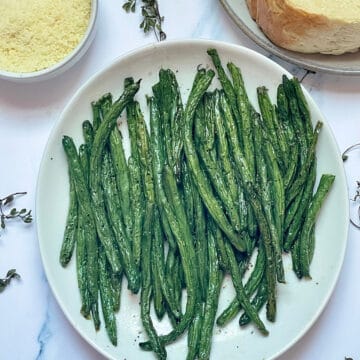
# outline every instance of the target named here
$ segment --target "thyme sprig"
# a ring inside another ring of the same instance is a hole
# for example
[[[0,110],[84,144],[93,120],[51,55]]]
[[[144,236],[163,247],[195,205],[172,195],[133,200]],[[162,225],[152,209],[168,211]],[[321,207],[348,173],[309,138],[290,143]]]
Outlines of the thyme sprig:
[[[28,223],[32,222],[32,217],[31,210],[24,209],[18,210],[14,207],[7,212],[6,213],[6,209],[11,205],[15,198],[17,196],[26,194],[26,192],[15,192],[1,199],[0,200],[0,228],[5,230],[6,225],[6,221],[12,219],[21,219],[24,223]],[[4,291],[4,290],[10,283],[12,279],[20,279],[20,275],[16,271],[16,269],[10,269],[7,273],[5,278],[0,278],[0,293]]]
[[[17,272],[16,274],[16,269],[10,269],[7,273],[5,278],[1,279],[0,280],[0,293],[3,292],[6,287],[10,284],[11,280],[15,278],[16,279],[20,279],[20,276]]]
[[[31,210],[28,210],[24,208],[19,210],[15,208],[16,207],[11,208],[9,212],[4,211],[13,201],[16,196],[26,194],[26,192],[17,192],[9,195],[1,199],[0,200],[0,227],[5,230],[6,225],[6,221],[12,219],[16,219],[16,218],[21,220],[25,223],[29,223],[32,222],[32,217]]]
[[[156,0],[142,0],[141,13],[143,19],[140,24],[140,28],[146,33],[153,31],[158,41],[162,41],[166,39],[166,34],[162,28],[162,24],[164,21],[164,17],[160,15],[158,3]],[[136,12],[136,0],[126,0],[123,5],[123,9],[127,12]]]

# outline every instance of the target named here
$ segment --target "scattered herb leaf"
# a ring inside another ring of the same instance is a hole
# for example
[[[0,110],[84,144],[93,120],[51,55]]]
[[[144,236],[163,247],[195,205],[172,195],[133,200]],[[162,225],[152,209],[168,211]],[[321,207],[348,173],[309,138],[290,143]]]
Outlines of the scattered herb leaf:
[[[166,34],[162,28],[162,24],[164,21],[164,17],[160,15],[159,7],[157,0],[142,0],[141,13],[143,19],[140,24],[140,28],[146,33],[153,31],[158,41],[162,41],[166,39]],[[135,12],[136,8],[136,0],[126,0],[123,5],[123,9],[127,12]]]
[[[126,1],[123,5],[123,9],[127,12],[135,12],[136,4],[136,0],[130,0]]]
[[[0,293],[4,291],[4,290],[10,283],[12,279],[17,278],[15,279],[20,279],[20,275],[16,273],[16,269],[12,269],[8,271],[5,278],[1,279],[0,280]]]
[[[6,212],[5,209],[7,207],[11,204],[16,196],[26,194],[26,192],[17,192],[9,195],[1,199],[0,200],[0,228],[5,229],[7,220],[14,219],[16,218],[21,220],[25,223],[29,223],[32,222],[32,217],[31,210],[28,210],[24,208],[19,210],[14,207],[10,211]]]

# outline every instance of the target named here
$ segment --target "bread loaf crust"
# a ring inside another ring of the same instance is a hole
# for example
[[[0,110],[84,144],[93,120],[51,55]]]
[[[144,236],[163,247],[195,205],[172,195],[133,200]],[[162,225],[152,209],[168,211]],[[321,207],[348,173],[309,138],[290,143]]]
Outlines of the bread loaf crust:
[[[247,4],[251,15],[264,33],[271,41],[280,46],[290,50],[306,53],[314,53],[341,54],[345,52],[353,52],[358,50],[360,46],[360,22],[349,23],[338,19],[332,19],[320,14],[312,14],[294,6],[287,0],[247,0]]]
[[[253,19],[256,20],[257,3],[257,0],[247,0],[247,5],[249,9],[250,14]]]

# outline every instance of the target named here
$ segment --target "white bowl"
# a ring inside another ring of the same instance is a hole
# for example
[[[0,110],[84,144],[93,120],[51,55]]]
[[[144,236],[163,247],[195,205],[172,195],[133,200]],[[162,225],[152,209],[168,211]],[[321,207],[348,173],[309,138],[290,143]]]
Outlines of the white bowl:
[[[111,91],[115,99],[121,92],[120,87],[126,77],[132,76],[136,79],[142,79],[140,91],[135,95],[143,110],[147,109],[146,98],[152,91],[152,87],[158,80],[158,70],[170,68],[175,71],[185,102],[188,97],[196,71],[200,63],[203,68],[213,67],[210,59],[206,52],[207,48],[217,48],[224,65],[230,60],[240,66],[250,100],[256,106],[257,102],[256,87],[266,86],[272,101],[276,102],[276,91],[283,74],[291,75],[284,69],[269,59],[253,51],[236,45],[208,40],[168,40],[161,43],[151,44],[124,55],[92,77],[75,93],[53,129],[44,152],[37,182],[36,213],[37,232],[44,269],[53,292],[64,313],[77,331],[96,349],[108,359],[130,359],[145,360],[154,359],[153,354],[139,350],[138,342],[146,339],[140,319],[139,297],[129,294],[124,280],[121,298],[121,311],[117,314],[118,336],[118,347],[111,346],[103,324],[97,333],[92,322],[80,315],[81,302],[76,279],[76,265],[74,259],[65,270],[59,263],[59,256],[69,203],[68,166],[61,142],[63,135],[72,136],[78,145],[83,142],[81,119],[91,119],[90,102]],[[300,339],[320,315],[334,289],[344,258],[349,220],[347,187],[341,155],[330,128],[309,94],[305,91],[313,119],[323,121],[324,125],[320,135],[317,150],[317,170],[319,176],[324,173],[336,174],[336,180],[317,221],[315,254],[311,269],[313,281],[299,281],[293,273],[290,256],[283,256],[287,284],[278,286],[278,306],[277,321],[272,323],[265,320],[264,308],[260,314],[270,332],[268,337],[263,336],[251,325],[241,331],[236,318],[225,329],[215,326],[211,354],[213,359],[274,359]],[[186,335],[167,348],[169,359],[180,360],[186,358]],[[235,296],[231,280],[227,277],[223,285],[219,302],[219,314]],[[153,315],[155,327],[162,335],[170,330],[170,324],[165,320],[159,323]],[[125,120],[121,125],[125,150],[130,151],[130,143]],[[144,111],[145,118],[148,122],[148,111]],[[219,86],[215,78],[212,85]]]
[[[59,62],[51,66],[41,70],[32,72],[25,72],[21,73],[5,71],[0,69],[0,79],[4,79],[16,82],[31,82],[49,79],[65,71],[77,62],[86,52],[95,36],[98,13],[98,0],[91,0],[91,10],[89,22],[87,29],[81,41],[70,53]]]

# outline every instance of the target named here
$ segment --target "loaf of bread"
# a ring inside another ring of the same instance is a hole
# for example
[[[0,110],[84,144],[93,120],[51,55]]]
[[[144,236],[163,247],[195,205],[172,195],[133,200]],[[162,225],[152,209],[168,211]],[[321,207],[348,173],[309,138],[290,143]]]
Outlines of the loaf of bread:
[[[359,50],[360,46],[360,0],[247,0],[247,4],[251,15],[263,32],[271,41],[277,45],[290,50],[306,53],[319,53],[339,55],[348,52],[355,52]]]

